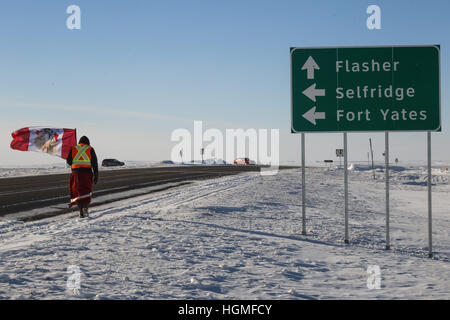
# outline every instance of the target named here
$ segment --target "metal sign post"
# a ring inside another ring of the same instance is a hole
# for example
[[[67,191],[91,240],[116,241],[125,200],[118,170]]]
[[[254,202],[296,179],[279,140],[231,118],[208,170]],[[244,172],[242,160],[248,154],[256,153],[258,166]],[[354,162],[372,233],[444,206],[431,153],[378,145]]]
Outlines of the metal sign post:
[[[306,192],[305,187],[306,183],[305,172],[305,135],[303,132],[301,135],[301,144],[302,164],[302,235],[306,235]]]
[[[432,189],[431,160],[431,133],[429,130],[427,133],[427,148],[428,158],[428,177],[427,181],[428,189],[428,227],[429,253],[428,255],[431,259],[433,255],[432,250]]]
[[[344,143],[344,191],[345,197],[344,195],[345,201],[345,205],[344,203],[345,211],[345,235],[344,242],[349,245],[349,240],[348,219],[348,166],[347,159],[348,161],[347,137],[347,133],[345,132],[343,133]]]
[[[390,236],[389,227],[390,229],[389,222],[390,217],[389,206],[389,132],[385,132],[385,171],[386,177],[385,175],[386,189],[386,246],[386,250],[390,250]]]

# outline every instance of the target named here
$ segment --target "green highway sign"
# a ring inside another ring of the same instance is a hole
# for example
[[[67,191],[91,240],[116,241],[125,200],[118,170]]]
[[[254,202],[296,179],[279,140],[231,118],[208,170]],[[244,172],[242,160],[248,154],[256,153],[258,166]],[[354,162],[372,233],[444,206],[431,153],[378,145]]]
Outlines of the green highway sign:
[[[309,132],[349,132],[386,131],[441,131],[440,82],[440,45],[430,45],[428,46],[392,46],[356,47],[290,48],[291,66],[291,133]]]

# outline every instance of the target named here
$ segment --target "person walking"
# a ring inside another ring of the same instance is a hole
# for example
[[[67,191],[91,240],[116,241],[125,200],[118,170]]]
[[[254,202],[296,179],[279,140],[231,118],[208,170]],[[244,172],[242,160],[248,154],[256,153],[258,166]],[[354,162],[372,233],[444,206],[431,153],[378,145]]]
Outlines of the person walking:
[[[70,151],[66,161],[72,170],[69,181],[70,201],[69,208],[76,204],[77,204],[79,211],[79,217],[81,218],[88,217],[88,208],[91,201],[93,184],[97,184],[98,180],[98,163],[96,154],[94,148],[91,147],[89,139],[85,136],[80,138],[78,145],[73,146]]]

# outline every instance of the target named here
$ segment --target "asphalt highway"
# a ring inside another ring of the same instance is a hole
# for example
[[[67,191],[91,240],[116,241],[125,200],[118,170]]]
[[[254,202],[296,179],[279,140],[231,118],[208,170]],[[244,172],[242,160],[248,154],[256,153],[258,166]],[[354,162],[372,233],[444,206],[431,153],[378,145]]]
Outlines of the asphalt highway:
[[[166,167],[112,170],[100,170],[98,184],[94,186],[93,192],[94,196],[93,205],[98,205],[102,203],[95,203],[95,197],[108,194],[166,184],[170,182],[177,182],[215,178],[250,171],[260,171],[260,166],[197,166]],[[13,213],[28,211],[33,209],[50,207],[69,203],[69,192],[68,188],[69,174],[54,174],[22,177],[4,178],[0,179],[0,217]],[[45,217],[49,215],[23,219],[27,221]],[[59,210],[60,214],[69,212],[65,210]],[[293,168],[291,167],[280,167],[280,169]],[[71,210],[77,210],[75,205]]]

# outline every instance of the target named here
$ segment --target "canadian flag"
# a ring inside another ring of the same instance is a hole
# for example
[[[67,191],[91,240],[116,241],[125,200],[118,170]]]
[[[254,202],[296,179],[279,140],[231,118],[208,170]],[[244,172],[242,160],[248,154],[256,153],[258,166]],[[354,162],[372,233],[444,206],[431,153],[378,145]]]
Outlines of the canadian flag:
[[[16,150],[42,152],[46,153],[66,159],[67,158],[72,146],[76,145],[76,129],[47,128],[43,127],[26,127],[28,128],[23,128],[12,133],[13,140],[11,143],[11,148]]]

